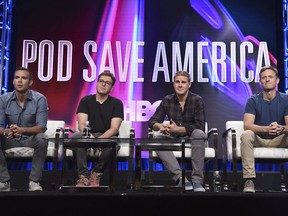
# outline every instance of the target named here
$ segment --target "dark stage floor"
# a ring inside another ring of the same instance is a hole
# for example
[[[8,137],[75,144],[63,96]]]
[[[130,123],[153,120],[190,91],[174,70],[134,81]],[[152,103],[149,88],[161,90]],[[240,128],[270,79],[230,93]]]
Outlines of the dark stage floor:
[[[117,173],[117,188],[115,192],[107,191],[107,188],[103,190],[94,190],[86,189],[79,191],[68,189],[64,191],[49,188],[50,178],[50,173],[44,172],[42,185],[45,191],[39,192],[27,192],[28,178],[28,172],[11,172],[12,176],[12,192],[0,192],[0,216],[14,216],[20,214],[24,216],[41,215],[51,215],[55,216],[62,215],[98,215],[136,215],[155,215],[160,216],[165,215],[178,215],[182,213],[186,215],[205,215],[209,214],[226,215],[245,215],[262,214],[285,215],[287,211],[288,192],[280,192],[279,181],[279,174],[267,173],[262,173],[258,175],[256,186],[257,192],[253,194],[243,193],[241,187],[236,191],[223,191],[218,193],[210,191],[204,192],[183,191],[169,188],[163,189],[164,188],[149,190],[133,190],[127,189],[126,179],[127,175],[121,172]],[[158,172],[155,176],[159,183],[169,185],[172,183],[167,172]],[[242,186],[242,181],[241,174],[239,174],[239,182]],[[103,183],[107,182],[108,178],[104,178]]]
[[[203,193],[172,191],[158,191],[154,192],[142,191],[117,191],[113,193],[109,192],[73,192],[51,191],[36,192],[18,191],[0,193],[1,215],[42,215],[89,215],[87,214],[99,215],[145,215],[178,215],[182,213],[194,215],[201,214],[234,215],[232,214],[250,215],[263,213],[276,215],[280,214],[285,215],[287,211],[288,192],[257,192],[254,194],[250,194],[239,192],[207,192]]]

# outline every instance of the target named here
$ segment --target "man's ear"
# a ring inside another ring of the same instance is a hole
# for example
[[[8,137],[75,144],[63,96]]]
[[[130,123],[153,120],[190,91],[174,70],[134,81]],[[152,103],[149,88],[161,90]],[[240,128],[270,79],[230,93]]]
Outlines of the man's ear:
[[[29,82],[29,86],[31,86],[33,84],[33,80],[30,80]]]
[[[277,84],[279,84],[280,79],[281,78],[277,77]]]

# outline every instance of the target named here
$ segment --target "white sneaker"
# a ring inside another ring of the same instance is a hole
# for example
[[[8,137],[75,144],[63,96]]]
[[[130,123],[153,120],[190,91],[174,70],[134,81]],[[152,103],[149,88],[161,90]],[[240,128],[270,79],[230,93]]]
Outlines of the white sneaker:
[[[192,186],[191,182],[189,182],[186,178],[185,180],[185,190],[193,190],[193,186]],[[177,185],[178,187],[182,187],[182,178],[180,177],[178,181],[179,181]]]
[[[206,191],[205,188],[204,189],[201,183],[193,183],[194,192],[205,192]]]
[[[251,193],[255,193],[255,189],[254,182],[251,180],[246,180],[244,186],[243,192],[248,193],[246,192]]]
[[[43,191],[42,186],[41,188],[40,183],[32,181],[30,181],[29,184],[29,191]]]
[[[0,192],[9,192],[10,190],[10,182],[3,182],[5,183],[0,182]]]

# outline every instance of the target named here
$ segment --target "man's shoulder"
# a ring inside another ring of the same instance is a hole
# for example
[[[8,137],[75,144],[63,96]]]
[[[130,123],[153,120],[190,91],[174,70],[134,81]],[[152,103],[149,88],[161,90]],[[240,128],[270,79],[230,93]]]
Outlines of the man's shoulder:
[[[192,97],[198,98],[202,98],[199,94],[189,91],[188,93],[188,97],[190,95]]]
[[[109,95],[108,100],[109,98],[111,102],[122,103],[123,103],[121,99],[113,96]]]
[[[282,98],[288,99],[286,98],[288,98],[288,94],[284,93],[285,92],[280,92],[278,91],[279,96]]]
[[[169,94],[164,97],[163,100],[167,99],[170,100],[168,99],[173,99],[174,98],[176,94],[174,93],[170,94]]]
[[[46,98],[46,96],[42,93],[38,91],[34,90],[29,90],[32,97],[33,98]]]
[[[10,100],[12,100],[14,96],[12,95],[14,95],[13,92],[7,92],[7,93],[0,95],[1,104],[2,103],[6,103]]]
[[[13,92],[7,92],[7,93],[0,95],[0,98],[8,98],[12,96],[13,94]]]
[[[263,97],[263,96],[262,92],[258,92],[260,93],[255,93],[248,98],[248,100],[255,100],[260,98],[261,100]]]
[[[82,97],[82,100],[92,100],[90,99],[95,100],[96,95],[94,94],[89,94],[91,95],[86,95]]]
[[[199,101],[197,102],[202,101],[203,103],[203,100],[202,96],[199,95],[199,94],[189,91],[188,93],[187,100],[190,101]]]
[[[38,91],[30,89],[29,92],[30,90],[31,94],[38,95],[43,95],[44,97],[44,94]]]

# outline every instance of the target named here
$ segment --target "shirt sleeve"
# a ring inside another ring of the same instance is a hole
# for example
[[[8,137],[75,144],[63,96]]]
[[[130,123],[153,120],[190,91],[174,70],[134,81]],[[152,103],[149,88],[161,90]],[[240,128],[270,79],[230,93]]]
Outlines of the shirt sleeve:
[[[148,121],[148,126],[152,129],[153,129],[153,125],[156,123],[162,123],[164,120],[166,113],[164,107],[165,100],[163,99],[159,105],[156,109],[156,110],[153,115],[152,115]]]
[[[47,130],[48,112],[48,103],[46,97],[43,95],[38,99],[37,104],[36,121],[36,125],[38,125],[42,127],[45,132]]]
[[[203,131],[205,131],[205,125],[206,121],[205,108],[204,103],[202,99],[202,98],[199,97],[194,101],[195,111],[193,115],[194,120],[193,123],[189,124],[185,124],[185,122],[183,125],[185,128],[188,136],[191,136],[191,134],[195,129],[199,129]]]

